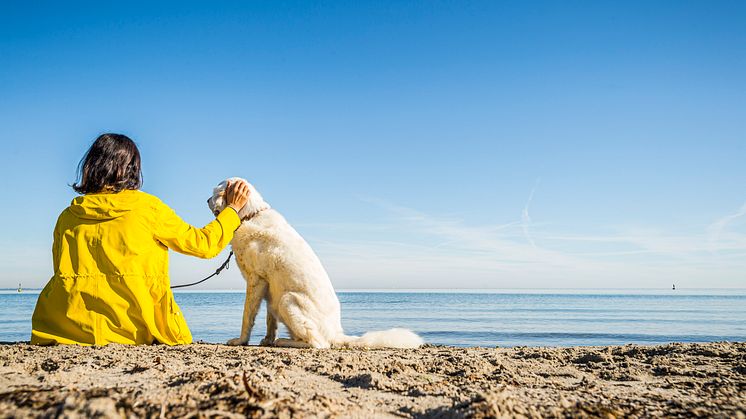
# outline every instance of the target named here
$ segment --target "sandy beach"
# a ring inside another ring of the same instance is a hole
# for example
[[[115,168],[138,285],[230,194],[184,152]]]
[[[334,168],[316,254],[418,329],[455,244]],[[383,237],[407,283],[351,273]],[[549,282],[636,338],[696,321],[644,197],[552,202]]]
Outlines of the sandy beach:
[[[746,343],[672,344],[660,346],[575,347],[569,348],[461,348],[430,346],[415,350],[306,350],[197,344],[177,347],[157,346],[37,347],[19,343],[0,345],[0,417],[66,416],[257,417],[626,417],[673,416],[746,417]]]

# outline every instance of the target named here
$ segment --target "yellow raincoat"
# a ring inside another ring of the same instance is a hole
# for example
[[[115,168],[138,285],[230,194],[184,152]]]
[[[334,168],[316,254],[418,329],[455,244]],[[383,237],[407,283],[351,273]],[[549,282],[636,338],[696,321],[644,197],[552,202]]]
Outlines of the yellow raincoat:
[[[148,344],[155,342],[171,345],[192,343],[192,336],[170,289],[168,270],[168,249],[204,258],[214,257],[228,245],[240,223],[237,213],[228,207],[201,230],[186,223],[156,197],[140,191],[125,190],[118,193],[98,193],[79,196],[59,216],[54,232],[53,253],[54,274],[39,296],[32,319],[31,344],[65,344],[104,345],[109,343]]]

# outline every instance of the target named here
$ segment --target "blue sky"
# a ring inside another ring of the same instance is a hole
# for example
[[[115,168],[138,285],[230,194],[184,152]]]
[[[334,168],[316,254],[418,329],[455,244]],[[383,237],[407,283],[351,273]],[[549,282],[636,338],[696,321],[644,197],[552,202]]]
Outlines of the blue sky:
[[[97,134],[110,131],[128,134],[139,144],[143,156],[145,191],[158,195],[188,221],[201,226],[212,218],[204,203],[213,185],[229,175],[247,177],[316,249],[338,288],[658,287],[746,287],[746,24],[746,5],[742,2],[503,2],[343,2],[98,3],[4,2],[0,6],[0,130],[3,234],[0,240],[0,287],[42,286],[51,274],[51,231],[57,216],[75,195],[70,188],[78,161]],[[172,255],[172,282],[188,282],[212,271],[220,263]],[[243,282],[235,268],[205,287],[240,288]]]

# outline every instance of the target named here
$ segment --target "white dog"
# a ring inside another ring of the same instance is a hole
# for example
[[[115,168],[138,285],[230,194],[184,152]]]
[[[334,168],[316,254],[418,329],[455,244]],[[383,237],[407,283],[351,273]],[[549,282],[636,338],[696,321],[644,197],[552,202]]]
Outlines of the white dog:
[[[262,298],[267,301],[267,332],[260,344],[293,347],[305,347],[324,348],[346,346],[374,347],[415,348],[423,344],[423,339],[405,328],[367,333],[361,337],[345,336],[341,324],[340,305],[328,275],[317,256],[308,244],[288,223],[281,214],[271,208],[253,186],[249,184],[250,193],[247,204],[238,212],[243,222],[236,232],[231,243],[237,262],[247,284],[242,326],[240,337],[229,341],[228,345],[243,345],[247,344]],[[218,184],[208,202],[210,209],[217,214],[227,206],[224,198],[227,181],[244,180],[239,178],[232,178]],[[287,326],[292,339],[275,339],[278,320]]]

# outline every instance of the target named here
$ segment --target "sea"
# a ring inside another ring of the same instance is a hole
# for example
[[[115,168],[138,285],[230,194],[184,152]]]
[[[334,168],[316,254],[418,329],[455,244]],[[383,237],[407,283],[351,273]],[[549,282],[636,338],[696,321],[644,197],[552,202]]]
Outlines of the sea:
[[[402,327],[416,331],[427,343],[437,345],[494,347],[535,346],[586,346],[634,344],[659,344],[676,342],[746,341],[746,289],[493,289],[489,290],[369,290],[338,291],[342,311],[342,323],[347,335],[359,335],[368,331]],[[236,291],[177,291],[174,295],[184,314],[196,341],[222,343],[239,335],[245,293]],[[39,290],[25,290],[21,292],[0,289],[0,342],[28,341],[30,337],[31,318]],[[265,334],[265,310],[262,306],[251,335],[250,344],[257,344]],[[287,336],[287,331],[281,326],[279,336]]]

